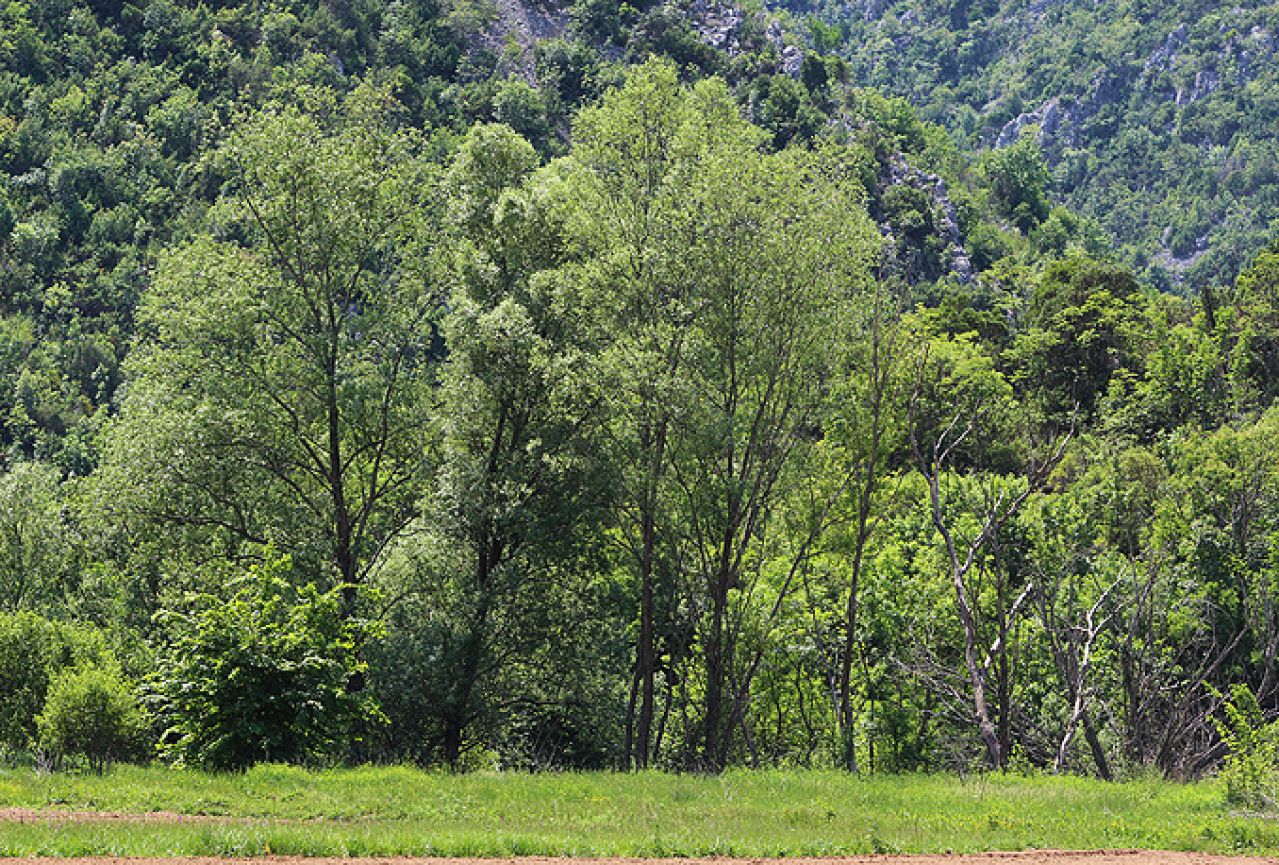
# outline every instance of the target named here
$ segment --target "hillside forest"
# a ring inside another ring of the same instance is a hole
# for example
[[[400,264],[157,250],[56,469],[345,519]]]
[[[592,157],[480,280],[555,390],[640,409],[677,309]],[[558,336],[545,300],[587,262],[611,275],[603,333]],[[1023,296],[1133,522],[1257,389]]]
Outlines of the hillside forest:
[[[1197,3],[843,2],[778,6],[596,0],[5,0],[0,7],[0,762],[51,769],[100,769],[120,760],[238,771],[259,763],[404,763],[465,769],[836,767],[863,773],[1004,769],[1194,779],[1211,773],[1279,717],[1279,236],[1275,224],[1275,7]]]

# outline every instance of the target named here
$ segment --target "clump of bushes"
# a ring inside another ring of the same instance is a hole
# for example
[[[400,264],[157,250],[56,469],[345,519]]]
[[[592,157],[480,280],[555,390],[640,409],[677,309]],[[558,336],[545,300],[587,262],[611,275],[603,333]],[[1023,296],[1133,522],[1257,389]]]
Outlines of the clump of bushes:
[[[360,686],[365,669],[356,647],[373,633],[369,625],[342,616],[340,587],[322,593],[312,585],[294,586],[289,579],[291,559],[272,558],[231,583],[229,597],[207,593],[189,599],[186,609],[162,616],[169,643],[153,685],[162,733],[160,753],[175,763],[219,771],[241,771],[257,763],[323,763],[341,757],[351,745],[352,729],[378,715],[370,694]]]
[[[89,625],[55,621],[26,611],[0,615],[0,737],[0,757],[9,760],[39,758],[60,766],[68,757],[84,757],[95,771],[102,771],[111,761],[140,753],[145,721],[132,684],[123,672],[102,631]]]

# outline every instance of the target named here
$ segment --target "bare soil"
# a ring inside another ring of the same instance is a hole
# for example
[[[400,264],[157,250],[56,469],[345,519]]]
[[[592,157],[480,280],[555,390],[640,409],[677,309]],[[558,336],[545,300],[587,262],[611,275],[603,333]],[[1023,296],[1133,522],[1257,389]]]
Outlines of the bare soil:
[[[50,809],[0,808],[0,825],[7,823],[73,823],[89,822],[112,823],[119,822],[140,823],[230,822],[242,819],[215,815],[195,815],[161,811],[151,812],[128,813],[90,811],[77,811]]]
[[[1279,859],[1231,857],[1193,853],[1119,850],[1082,852],[1060,851],[998,852],[960,855],[927,855],[909,856],[875,855],[831,858],[761,859],[698,859],[652,860],[619,858],[570,860],[546,857],[501,857],[477,859],[417,858],[377,858],[343,859],[282,857],[263,857],[231,860],[208,857],[173,858],[28,858],[20,860],[22,865],[570,865],[720,865],[1251,865],[1255,863],[1279,863]]]

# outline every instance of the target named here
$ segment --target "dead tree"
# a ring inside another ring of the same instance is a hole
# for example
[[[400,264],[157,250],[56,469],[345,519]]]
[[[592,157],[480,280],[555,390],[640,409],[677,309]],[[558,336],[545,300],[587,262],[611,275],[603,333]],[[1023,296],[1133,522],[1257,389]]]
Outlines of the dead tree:
[[[1010,628],[1030,595],[1034,583],[1028,583],[1001,618],[996,638],[984,647],[977,612],[968,584],[983,555],[1031,494],[1042,487],[1053,469],[1059,464],[1073,435],[1073,428],[1060,438],[1045,458],[1027,460],[1021,491],[1011,494],[1003,488],[988,495],[978,516],[979,530],[970,538],[961,537],[952,524],[951,505],[943,491],[943,481],[962,445],[979,433],[989,415],[987,387],[962,388],[948,423],[931,430],[921,419],[921,399],[928,374],[929,348],[927,344],[921,353],[909,409],[909,439],[915,466],[927,484],[932,522],[945,547],[958,615],[964,634],[964,659],[976,722],[992,768],[1002,767],[1008,755],[990,709],[987,684],[992,662],[1003,652]]]
[[[1054,664],[1065,688],[1069,711],[1054,759],[1054,772],[1060,774],[1063,770],[1077,730],[1082,725],[1099,776],[1105,780],[1113,779],[1109,763],[1088,712],[1095,695],[1090,681],[1095,647],[1111,621],[1115,611],[1106,609],[1116,589],[1125,579],[1126,567],[1115,580],[1101,591],[1093,602],[1080,615],[1076,581],[1061,574],[1054,579],[1041,571],[1036,582],[1035,596],[1038,613]],[[1062,610],[1059,604],[1064,582],[1067,609]]]

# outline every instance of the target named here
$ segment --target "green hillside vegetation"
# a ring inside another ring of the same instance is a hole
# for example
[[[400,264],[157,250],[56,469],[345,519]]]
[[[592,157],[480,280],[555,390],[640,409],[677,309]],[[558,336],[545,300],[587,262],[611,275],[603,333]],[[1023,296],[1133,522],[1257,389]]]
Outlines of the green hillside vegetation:
[[[0,444],[0,759],[25,767],[104,770],[121,761],[240,772],[262,762],[322,766],[393,762],[464,769],[724,769],[804,766],[873,774],[994,769],[1189,780],[1222,771],[1215,807],[1273,808],[1279,681],[1276,545],[1279,541],[1279,241],[1240,261],[1243,272],[1179,295],[1133,257],[1143,235],[1121,231],[1061,177],[1061,156],[1028,131],[980,154],[878,84],[834,33],[756,8],[659,5],[183,4],[7,5],[0,44]]]
[[[1034,133],[1049,156],[1055,188],[1066,205],[1099,221],[1114,239],[1121,259],[1161,287],[1185,290],[1227,284],[1273,235],[1279,215],[1279,144],[1276,135],[1279,33],[1279,9],[1272,2],[1215,3],[1128,1],[1100,3],[1052,0],[864,0],[782,0],[777,5],[808,21],[816,42],[848,59],[852,79],[910,99],[924,118],[942,124],[969,147],[1007,146],[1024,127]]]

